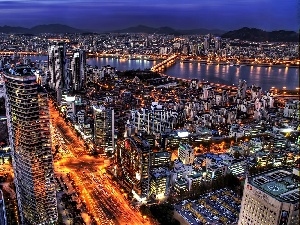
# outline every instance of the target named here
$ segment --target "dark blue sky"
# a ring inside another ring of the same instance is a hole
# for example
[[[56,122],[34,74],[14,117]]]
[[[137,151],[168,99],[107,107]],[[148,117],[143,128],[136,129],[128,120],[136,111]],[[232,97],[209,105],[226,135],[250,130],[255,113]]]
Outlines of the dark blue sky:
[[[78,28],[97,31],[104,31],[123,28],[130,26],[135,26],[140,24],[157,27],[162,26],[170,26],[174,28],[183,29],[200,28],[230,30],[240,28],[246,26],[260,28],[266,30],[274,30],[278,29],[295,30],[299,30],[299,14],[300,4],[298,0],[10,0],[4,1],[0,0],[0,26],[6,25],[30,27],[41,24],[58,23],[69,25]]]

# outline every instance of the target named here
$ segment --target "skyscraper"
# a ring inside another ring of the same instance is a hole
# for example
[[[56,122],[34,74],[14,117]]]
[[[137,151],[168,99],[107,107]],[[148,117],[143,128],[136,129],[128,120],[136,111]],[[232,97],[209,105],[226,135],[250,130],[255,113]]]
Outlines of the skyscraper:
[[[56,194],[54,181],[53,160],[51,150],[50,128],[47,93],[37,84],[36,79],[29,66],[22,65],[4,71],[6,95],[6,102],[9,137],[12,153],[12,159],[14,171],[16,191],[21,220],[22,224],[30,224],[34,225],[45,224],[54,224],[58,219]]]
[[[67,73],[66,52],[66,48],[65,43],[61,42],[61,43],[56,44],[49,47],[48,52],[48,69],[50,73],[50,77],[49,84],[50,88],[54,90],[56,92],[57,102],[60,103],[61,101],[62,93],[62,89],[67,88],[68,86]]]
[[[94,120],[94,141],[97,147],[105,151],[114,151],[115,146],[114,137],[114,109],[106,108],[103,106],[93,106]]]
[[[77,50],[73,55],[73,57],[71,63],[72,82],[72,88],[77,91],[82,89],[84,87],[86,80],[86,74],[85,70],[86,62],[86,56],[85,51],[81,50]]]
[[[148,141],[143,138],[141,134],[128,137],[124,140],[118,142],[117,147],[117,161],[121,163],[118,165],[120,173],[120,180],[122,180],[123,184],[127,189],[127,191],[134,193],[134,197],[140,200],[145,200],[149,197],[150,167],[150,155],[152,150]]]

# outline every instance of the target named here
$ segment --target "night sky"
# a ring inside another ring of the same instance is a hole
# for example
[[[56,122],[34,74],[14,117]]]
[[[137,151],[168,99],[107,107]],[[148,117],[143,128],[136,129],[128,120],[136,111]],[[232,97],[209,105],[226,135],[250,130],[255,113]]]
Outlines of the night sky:
[[[270,31],[279,29],[294,30],[298,30],[300,22],[299,15],[300,1],[296,0],[47,0],[18,0],[4,1],[0,0],[0,26],[4,25],[30,27],[42,24],[59,23],[87,30],[96,31],[105,31],[124,28],[141,24],[155,27],[168,26],[178,29],[187,29],[200,28],[229,30],[238,29],[245,26],[258,28]]]

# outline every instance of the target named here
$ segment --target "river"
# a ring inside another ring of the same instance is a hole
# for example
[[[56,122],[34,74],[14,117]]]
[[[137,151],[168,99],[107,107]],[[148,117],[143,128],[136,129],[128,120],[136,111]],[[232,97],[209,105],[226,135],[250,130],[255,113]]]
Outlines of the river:
[[[247,81],[248,85],[254,84],[260,86],[263,90],[267,90],[273,87],[280,89],[285,88],[291,90],[295,90],[299,85],[299,68],[285,67],[272,67],[250,66],[240,66],[240,67],[225,65],[211,65],[201,64],[197,62],[189,63],[183,63],[179,61],[164,71],[166,75],[179,78],[190,79],[196,78],[200,80],[229,85],[236,85],[240,79]],[[145,69],[150,68],[157,63],[156,61],[138,60],[126,60],[110,58],[87,58],[87,64],[100,67],[102,66],[109,65],[115,67],[120,71],[135,69]],[[47,56],[31,56],[31,60],[47,60]]]

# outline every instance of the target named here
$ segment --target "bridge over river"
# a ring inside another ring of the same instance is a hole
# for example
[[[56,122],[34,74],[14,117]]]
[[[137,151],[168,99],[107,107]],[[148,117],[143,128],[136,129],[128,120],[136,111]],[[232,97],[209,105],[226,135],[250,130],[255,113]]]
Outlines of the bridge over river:
[[[166,59],[159,63],[155,65],[151,68],[151,71],[156,72],[162,72],[168,67],[174,64],[175,62],[178,57],[178,55],[176,54],[174,54],[172,55]]]

